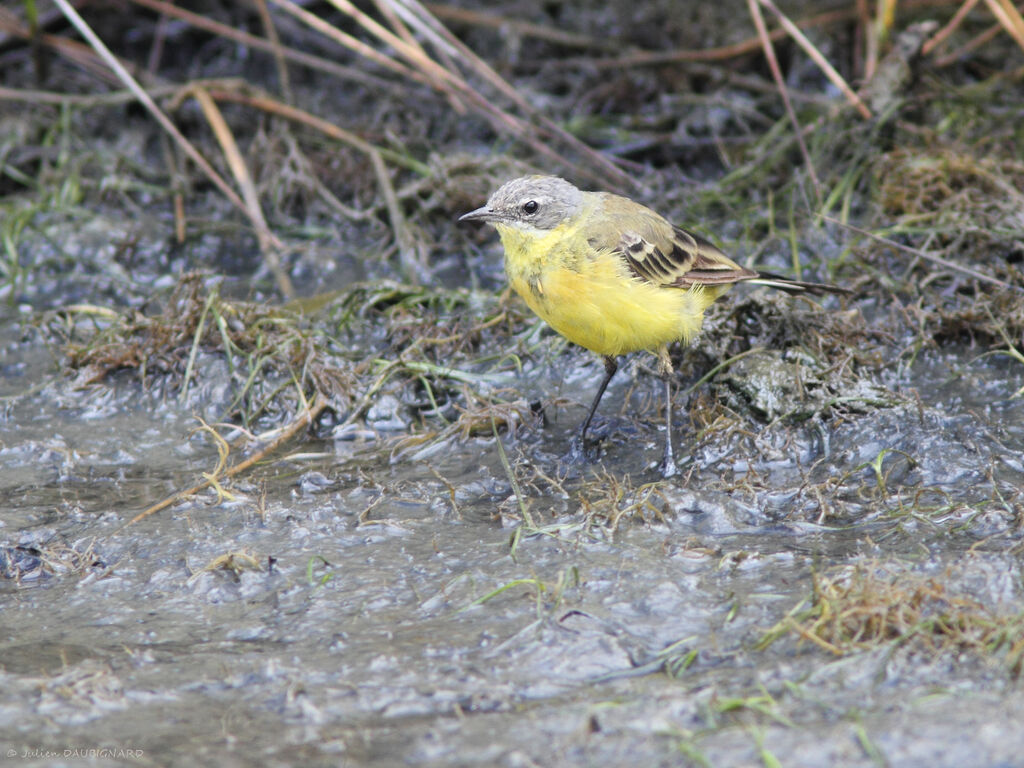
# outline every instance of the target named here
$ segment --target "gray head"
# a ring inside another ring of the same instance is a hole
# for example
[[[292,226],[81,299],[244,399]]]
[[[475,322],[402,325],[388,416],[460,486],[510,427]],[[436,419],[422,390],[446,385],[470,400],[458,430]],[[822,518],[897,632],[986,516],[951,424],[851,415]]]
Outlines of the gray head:
[[[474,220],[517,227],[521,229],[552,230],[562,222],[578,213],[582,207],[583,193],[576,187],[560,177],[536,175],[518,178],[507,182],[491,195],[486,205],[461,216],[460,220]]]

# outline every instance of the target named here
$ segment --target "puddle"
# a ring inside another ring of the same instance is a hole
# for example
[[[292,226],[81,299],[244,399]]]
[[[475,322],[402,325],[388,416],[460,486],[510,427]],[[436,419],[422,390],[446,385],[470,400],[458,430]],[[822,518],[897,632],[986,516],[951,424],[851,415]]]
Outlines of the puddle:
[[[878,754],[898,765],[941,764],[956,754],[989,764],[1012,763],[1012,746],[1024,747],[1008,713],[1021,710],[1024,699],[998,660],[874,652],[837,659],[793,638],[756,651],[757,639],[809,595],[812,574],[878,557],[948,576],[951,586],[1005,605],[1021,601],[1018,559],[1007,554],[1019,539],[1019,501],[999,499],[1015,481],[1024,416],[1006,367],[978,365],[965,352],[924,355],[906,380],[921,403],[878,410],[829,430],[827,458],[814,427],[793,442],[771,428],[752,439],[757,450],[719,459],[692,446],[689,483],[664,482],[642,513],[621,519],[615,533],[585,518],[581,483],[625,478],[615,464],[625,447],[614,431],[602,462],[552,496],[529,484],[523,498],[538,530],[513,541],[516,504],[492,436],[451,441],[435,460],[388,462],[325,442],[237,483],[220,503],[212,491],[125,528],[126,521],[158,497],[188,484],[215,459],[210,445],[187,437],[195,422],[175,401],[157,401],[130,381],[82,395],[56,381],[9,406],[0,433],[4,461],[2,537],[13,577],[2,582],[4,641],[0,670],[0,732],[16,750],[139,749],[158,764],[227,756],[240,763],[502,765],[660,763],[672,755],[701,755],[712,764],[755,763],[765,751],[787,755],[786,765],[872,764]],[[531,425],[502,443],[522,479],[531,462],[554,461],[577,408],[551,426]],[[973,729],[940,729],[936,719],[953,716]],[[883,495],[871,464],[882,454]],[[38,367],[38,350],[27,348],[23,360]],[[818,497],[829,499],[823,520]]]
[[[99,35],[166,85],[219,100],[227,127],[213,132],[191,95],[169,113],[217,168],[237,167],[222,154],[225,131],[236,137],[263,215],[283,247],[262,251],[251,226],[177,151],[142,110],[126,106],[94,72],[53,54],[48,77],[16,36],[5,40],[5,105],[33,96],[0,118],[0,747],[11,765],[600,766],[1006,766],[1023,764],[1024,402],[1021,392],[1020,198],[1018,51],[1008,34],[939,61],[993,23],[982,4],[920,65],[898,55],[869,100],[887,107],[868,122],[826,98],[823,75],[800,53],[780,56],[810,154],[802,157],[774,85],[737,36],[746,7],[540,3],[511,26],[464,9],[430,6],[554,122],[599,149],[590,159],[565,137],[541,139],[535,114],[493,115],[506,96],[470,98],[394,70],[351,56],[271,10],[292,62],[284,101],[317,114],[320,128],[257,110],[251,99],[271,100],[273,61],[242,41],[225,41],[167,13],[100,17]],[[494,233],[454,223],[505,179],[542,170],[563,173],[593,189],[613,187],[612,156],[646,201],[763,269],[844,284],[855,295],[810,303],[744,286],[714,306],[690,348],[673,351],[678,475],[664,481],[656,470],[665,439],[662,388],[650,355],[623,359],[593,424],[602,439],[585,465],[564,459],[602,373],[601,361],[560,341],[505,290]],[[868,62],[841,46],[885,27],[873,20],[855,35],[832,13],[807,23],[812,38],[856,81]],[[217,465],[255,455],[238,437],[280,428],[294,418],[291,438],[235,477]],[[264,253],[274,250],[305,301],[280,303]],[[729,57],[689,63],[656,57],[711,46]],[[898,53],[919,48],[924,30],[887,29]],[[36,97],[42,88],[81,94],[57,106]],[[662,63],[608,62],[641,47]],[[412,24],[409,7],[380,22]],[[363,137],[356,149],[326,125]],[[295,415],[323,404],[309,425]],[[210,488],[174,498],[207,477]]]

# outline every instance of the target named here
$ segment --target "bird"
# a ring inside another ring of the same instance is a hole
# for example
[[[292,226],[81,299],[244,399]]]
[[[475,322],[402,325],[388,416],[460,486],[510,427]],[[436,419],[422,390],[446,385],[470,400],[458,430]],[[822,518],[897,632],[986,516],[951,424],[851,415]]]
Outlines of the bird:
[[[835,285],[805,282],[740,266],[707,239],[671,223],[657,212],[626,197],[606,192],[583,191],[558,175],[529,175],[508,181],[498,188],[483,206],[462,215],[459,220],[485,222],[497,229],[504,251],[504,266],[508,281],[533,312],[566,339],[603,357],[605,373],[569,453],[586,456],[587,433],[607,386],[618,369],[618,356],[646,349],[656,353],[659,373],[665,382],[666,438],[661,471],[666,478],[677,474],[672,437],[671,361],[668,344],[691,341],[700,330],[706,309],[736,283],[758,283],[792,293],[847,294],[852,292]]]

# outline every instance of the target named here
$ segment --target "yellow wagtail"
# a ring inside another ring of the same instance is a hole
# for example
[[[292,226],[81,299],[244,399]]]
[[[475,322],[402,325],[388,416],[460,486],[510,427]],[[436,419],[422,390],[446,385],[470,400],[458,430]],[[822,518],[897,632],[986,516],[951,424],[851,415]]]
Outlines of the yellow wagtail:
[[[672,444],[669,342],[688,341],[699,332],[706,308],[736,282],[753,282],[796,293],[851,293],[837,286],[802,282],[741,267],[704,238],[675,226],[654,211],[627,198],[604,192],[584,192],[560,177],[535,175],[511,180],[499,188],[483,206],[459,218],[490,223],[498,230],[505,253],[505,269],[510,283],[530,308],[565,338],[602,356],[606,371],[572,448],[575,453],[584,450],[587,431],[608,383],[617,370],[616,356],[639,350],[655,350],[666,390],[666,442],[662,473],[669,477],[676,472]]]

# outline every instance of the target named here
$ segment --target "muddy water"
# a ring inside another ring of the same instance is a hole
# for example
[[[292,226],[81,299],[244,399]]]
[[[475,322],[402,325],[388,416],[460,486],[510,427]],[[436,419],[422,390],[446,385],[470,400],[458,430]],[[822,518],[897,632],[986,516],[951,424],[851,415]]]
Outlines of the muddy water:
[[[899,403],[861,413],[825,431],[814,425],[794,431],[756,425],[755,451],[723,451],[679,433],[693,470],[687,480],[662,483],[654,500],[611,531],[586,517],[582,476],[551,492],[527,485],[522,493],[535,527],[513,540],[519,510],[492,437],[452,443],[426,461],[391,461],[372,444],[310,444],[232,487],[230,500],[209,493],[126,527],[138,510],[195,480],[215,460],[212,447],[189,435],[194,410],[123,381],[82,393],[58,379],[9,403],[0,422],[0,540],[6,579],[0,580],[0,743],[11,765],[681,765],[951,765],[1018,765],[1024,750],[1024,694],[999,657],[888,646],[839,658],[793,638],[756,651],[755,641],[810,593],[812,573],[873,558],[938,578],[992,606],[1021,606],[1019,487],[1024,430],[1020,367],[963,350],[925,354],[898,376]],[[51,374],[50,358],[37,343],[20,341],[16,316],[4,326],[3,396],[24,392]],[[551,427],[534,426],[503,444],[518,473],[561,452],[580,409],[570,409]],[[605,477],[640,484],[658,479],[643,468],[657,458],[660,436],[653,430],[639,444],[611,441],[604,458]],[[585,402],[590,379],[582,376],[574,399]]]

